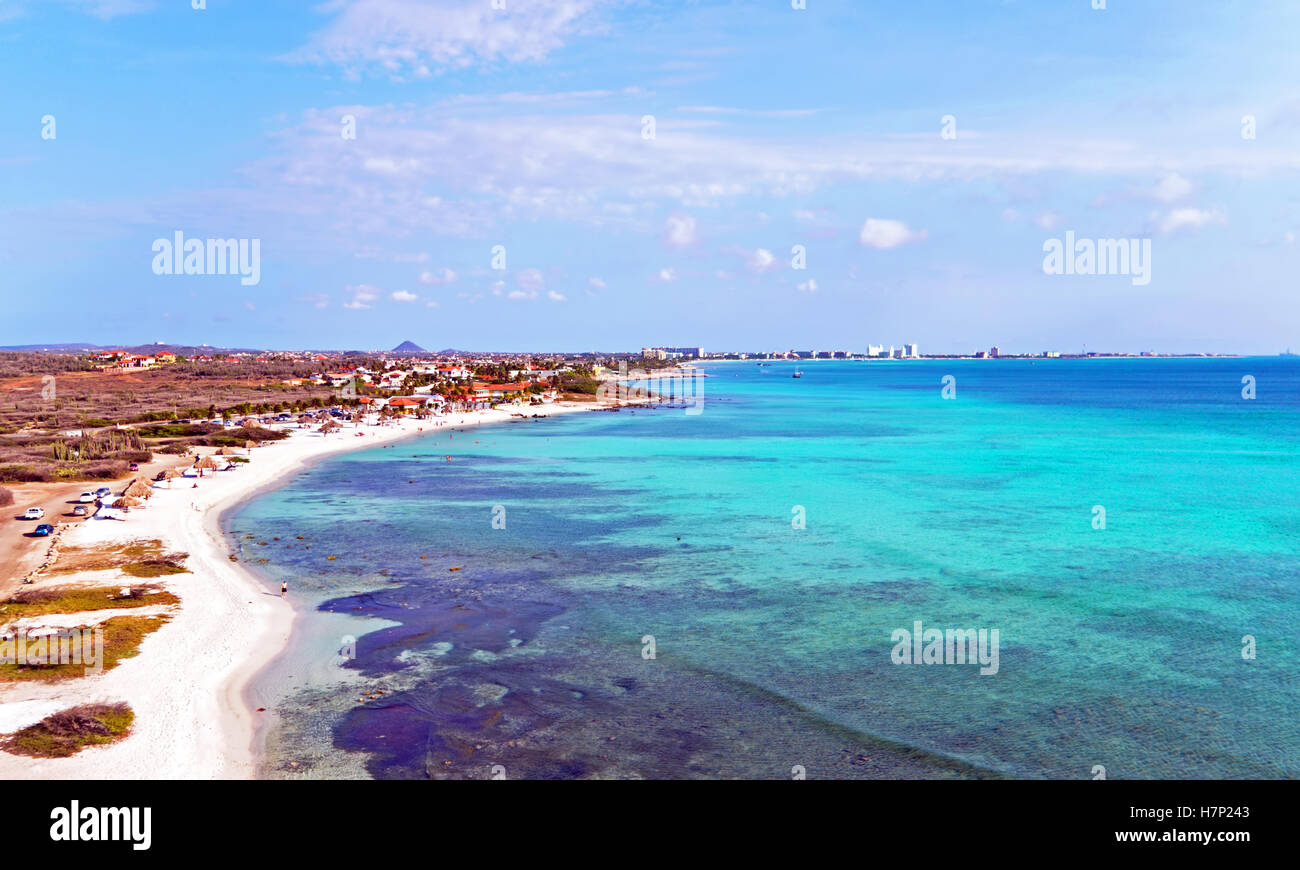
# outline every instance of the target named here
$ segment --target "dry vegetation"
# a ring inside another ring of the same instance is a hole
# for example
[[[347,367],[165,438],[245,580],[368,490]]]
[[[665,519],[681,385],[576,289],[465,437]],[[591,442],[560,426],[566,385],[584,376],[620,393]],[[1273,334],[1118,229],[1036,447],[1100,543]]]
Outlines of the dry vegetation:
[[[47,431],[0,435],[0,482],[20,482],[104,481],[117,479],[129,474],[129,463],[148,463],[155,452],[179,454],[194,446],[221,446],[242,448],[250,441],[257,443],[286,437],[283,433],[256,426],[226,428],[218,424],[157,423],[126,430],[112,428],[95,431],[84,431],[79,435],[64,435]]]
[[[166,553],[160,540],[135,540],[126,544],[85,548],[79,547],[66,547],[60,551],[58,562],[48,573],[52,576],[107,570],[120,570],[132,576],[157,576],[185,571],[182,564],[186,557],[184,553]],[[164,566],[166,570],[159,570],[159,566]],[[149,570],[157,570],[153,575]]]
[[[0,745],[6,752],[25,756],[47,758],[67,757],[75,754],[86,746],[111,743],[124,738],[129,732],[134,720],[134,713],[126,703],[111,704],[86,704],[56,713],[8,737]]]
[[[114,429],[117,424],[166,423],[195,419],[209,420],[224,411],[242,415],[300,410],[332,404],[337,399],[329,388],[317,386],[285,386],[281,381],[310,375],[310,363],[279,361],[264,362],[186,361],[138,372],[96,370],[84,357],[39,353],[0,353],[0,482],[93,481],[125,477],[130,462],[148,462],[152,450],[177,453],[192,445],[242,446],[249,440],[257,442],[281,436],[261,428],[227,429],[206,423],[184,432],[169,426],[135,433]]]
[[[150,461],[152,454],[138,434],[128,431],[111,429],[96,433],[88,433],[79,437],[63,437],[49,433],[0,436],[0,482],[36,482],[74,480],[109,480],[126,475],[130,462],[144,463]]]
[[[128,595],[121,595],[122,589],[120,585],[66,589],[48,589],[24,591],[16,594],[0,605],[0,623],[6,623],[21,619],[52,614],[82,613],[108,609],[126,609],[150,606],[179,604],[179,597],[154,585],[132,586]]]
[[[20,431],[26,428],[66,428],[200,416],[210,408],[225,409],[244,403],[267,412],[317,400],[328,401],[335,393],[327,387],[309,385],[290,387],[279,382],[310,375],[312,365],[299,362],[232,363],[186,361],[138,372],[94,370],[84,358],[40,353],[0,353],[0,433]],[[54,376],[52,384],[44,378]]]
[[[0,604],[0,644],[17,644],[19,635],[32,638],[30,625],[39,624],[41,617],[160,607],[172,610],[181,598],[157,584],[117,584],[110,586],[63,586],[19,591]],[[185,554],[165,552],[159,540],[137,540],[122,545],[65,549],[51,574],[78,574],[115,569],[133,577],[154,577],[183,572]],[[112,615],[99,623],[91,616],[83,617],[82,624],[67,627],[77,629],[103,629],[102,670],[109,670],[125,659],[136,655],[144,638],[169,620],[170,615]],[[58,681],[87,675],[87,663],[83,655],[82,661],[61,660],[51,643],[48,654],[37,661],[17,655],[0,656],[0,682]],[[21,620],[32,620],[28,628],[14,627]],[[27,639],[28,651],[35,641]]]
[[[115,667],[122,661],[138,654],[140,645],[147,636],[169,621],[170,617],[163,615],[151,616],[129,616],[113,617],[94,627],[103,629],[103,647],[102,670],[107,671]],[[0,660],[0,683],[33,681],[52,682],[87,676],[86,664],[56,661],[52,659],[48,664],[32,664],[28,662],[6,661]]]

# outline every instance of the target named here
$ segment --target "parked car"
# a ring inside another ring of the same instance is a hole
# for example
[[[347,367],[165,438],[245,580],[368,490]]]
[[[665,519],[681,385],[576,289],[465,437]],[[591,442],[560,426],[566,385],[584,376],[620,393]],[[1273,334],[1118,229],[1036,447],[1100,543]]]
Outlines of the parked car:
[[[97,498],[105,498],[111,495],[111,491],[109,487],[101,486],[95,490],[95,494]]]
[[[45,514],[44,510],[39,507],[33,507],[27,509],[23,516],[24,519],[29,520],[34,520],[43,518]]]
[[[85,491],[80,494],[78,501],[82,503],[91,503],[95,501],[97,497],[94,491]]]
[[[75,506],[72,512],[73,516],[83,517],[88,515],[88,509],[86,505],[80,505]]]
[[[47,536],[53,533],[54,528],[51,524],[43,523],[34,528],[33,534],[39,536]]]
[[[133,472],[138,471],[139,469],[138,463],[132,461],[129,465],[129,470]]]

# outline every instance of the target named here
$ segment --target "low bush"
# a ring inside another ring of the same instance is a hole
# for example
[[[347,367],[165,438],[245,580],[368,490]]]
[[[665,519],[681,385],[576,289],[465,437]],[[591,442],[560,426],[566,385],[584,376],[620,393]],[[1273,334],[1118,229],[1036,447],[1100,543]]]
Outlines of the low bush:
[[[32,757],[56,758],[74,755],[86,746],[116,742],[128,734],[134,719],[134,713],[126,703],[111,704],[87,704],[52,714],[34,725],[22,729],[3,742],[3,748],[11,753]]]

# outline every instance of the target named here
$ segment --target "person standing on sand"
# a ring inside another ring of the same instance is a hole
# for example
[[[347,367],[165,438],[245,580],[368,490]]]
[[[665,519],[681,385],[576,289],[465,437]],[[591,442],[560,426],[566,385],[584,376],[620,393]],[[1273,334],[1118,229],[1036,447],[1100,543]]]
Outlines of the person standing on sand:
[[[287,581],[282,581],[280,593],[282,598],[286,596],[287,592]]]

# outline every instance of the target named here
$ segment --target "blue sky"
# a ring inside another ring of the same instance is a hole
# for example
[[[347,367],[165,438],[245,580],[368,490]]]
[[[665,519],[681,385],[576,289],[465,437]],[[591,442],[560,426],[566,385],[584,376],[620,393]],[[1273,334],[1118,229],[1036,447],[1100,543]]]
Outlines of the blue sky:
[[[1295,45],[1300,5],[1279,0],[1240,4],[1162,0],[1051,0],[850,1],[658,2],[623,0],[468,0],[208,1],[201,11],[185,0],[0,0],[0,79],[5,83],[0,141],[0,277],[11,315],[0,326],[0,345],[69,341],[305,348],[386,348],[408,338],[428,348],[614,350],[661,344],[733,349],[844,348],[917,341],[924,352],[956,352],[996,344],[1009,351],[1096,349],[1268,353],[1300,344],[1296,233],[1300,231],[1300,95]],[[262,279],[253,287],[230,275],[156,276],[152,244],[179,231],[191,238],[259,238]],[[1081,239],[1150,238],[1151,283],[1139,286],[1126,276],[1044,275],[1043,244],[1070,229]],[[343,116],[356,118],[356,138],[343,138]],[[503,245],[506,269],[493,269],[492,249]],[[945,115],[955,117],[956,138],[941,136]],[[794,246],[805,250],[806,269],[792,268]],[[1255,118],[1255,139],[1242,137],[1244,116]],[[654,138],[643,137],[644,116],[654,116]]]

